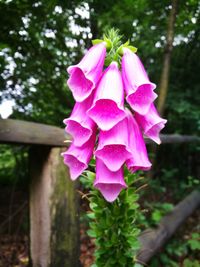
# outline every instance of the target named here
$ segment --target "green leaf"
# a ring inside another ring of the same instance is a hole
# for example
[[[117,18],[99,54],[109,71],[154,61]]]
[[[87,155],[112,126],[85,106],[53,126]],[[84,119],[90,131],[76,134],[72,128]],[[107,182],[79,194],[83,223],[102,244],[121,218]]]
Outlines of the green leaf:
[[[200,241],[199,240],[191,239],[193,240],[189,240],[188,242],[190,246],[191,249],[194,250],[200,250]]]
[[[192,233],[192,239],[199,239],[200,238],[200,234],[198,233]]]
[[[90,230],[87,231],[87,234],[91,237],[95,238],[96,236],[96,235],[95,231],[94,231],[90,229]]]
[[[122,44],[117,50],[117,54],[120,54],[118,55],[123,56],[123,50],[124,46]]]
[[[90,219],[95,219],[95,213],[91,212],[89,213],[87,213],[87,217]]]
[[[138,263],[135,263],[133,267],[142,267],[144,266]]]
[[[88,179],[92,181],[92,183],[95,178],[96,174],[94,172],[88,171],[86,172],[87,174]]]
[[[185,259],[183,263],[183,267],[199,267],[199,262],[200,261],[196,260]]]
[[[162,212],[159,210],[155,210],[154,212],[153,210],[152,216],[152,220],[156,223],[158,223],[162,217]]]
[[[113,44],[111,40],[105,37],[104,36],[104,40],[106,43],[106,47],[109,51],[113,46]]]
[[[126,266],[127,260],[127,258],[125,256],[121,255],[119,261],[120,264],[122,264],[122,266]]]
[[[127,41],[127,42],[121,45],[117,50],[117,54],[120,54],[118,55],[123,56],[123,48],[128,48],[129,49],[134,53],[138,52],[137,51],[137,48],[133,46],[129,45],[129,41]]]
[[[104,42],[104,40],[100,39],[95,39],[93,40],[92,41],[93,46],[94,45]]]
[[[89,204],[90,207],[93,211],[96,207],[97,209],[97,204],[93,202]]]
[[[137,48],[133,46],[127,46],[127,48],[128,48],[134,53],[136,53],[137,52]]]

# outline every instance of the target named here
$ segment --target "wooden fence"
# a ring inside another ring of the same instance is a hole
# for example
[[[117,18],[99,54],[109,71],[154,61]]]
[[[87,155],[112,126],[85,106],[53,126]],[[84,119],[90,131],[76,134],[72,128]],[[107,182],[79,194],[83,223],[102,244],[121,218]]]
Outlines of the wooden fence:
[[[66,148],[70,142],[69,136],[64,134],[64,130],[57,127],[37,123],[15,120],[8,119],[4,120],[0,120],[0,143],[13,144],[22,144],[30,146],[29,159],[29,167],[31,180],[30,189],[30,253],[31,263],[33,267],[80,267],[79,260],[79,202],[77,190],[78,183],[70,180],[68,171],[60,155]],[[187,142],[200,141],[200,138],[193,136],[182,136],[173,134],[171,135],[161,135],[161,139],[163,143],[183,143]],[[65,139],[69,142],[64,142]],[[150,142],[148,139],[146,143]]]

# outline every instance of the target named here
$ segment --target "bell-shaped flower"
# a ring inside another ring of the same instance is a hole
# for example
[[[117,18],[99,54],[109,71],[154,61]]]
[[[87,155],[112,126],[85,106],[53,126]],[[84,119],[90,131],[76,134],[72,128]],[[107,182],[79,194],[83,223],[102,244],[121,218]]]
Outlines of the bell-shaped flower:
[[[127,121],[127,117],[117,124],[111,129],[107,131],[100,131],[99,136],[98,146],[95,152],[95,156],[96,156],[102,160],[109,170],[114,171],[116,171],[120,169],[127,159],[131,157],[131,154],[128,148],[129,136]]]
[[[143,170],[145,171],[150,169],[151,168],[151,164],[148,158],[147,152],[144,140],[138,124],[137,123],[135,119],[129,110],[127,110],[128,119],[129,135],[129,146],[131,150],[132,156],[131,158],[126,161],[126,164],[128,168],[131,172],[134,172],[138,170]]]
[[[80,176],[81,174],[88,166],[89,161],[90,161],[93,154],[94,147],[96,138],[96,134],[94,131],[92,135],[90,138],[83,146],[79,147],[76,146],[72,143],[68,150],[66,152],[62,153],[62,155],[64,158],[64,162],[69,168],[70,175],[72,180],[74,180]]]
[[[152,102],[156,99],[157,95],[157,94],[153,92],[156,87],[155,83],[150,82],[146,72],[142,63],[137,55],[129,50],[128,48],[123,48],[123,52],[124,52],[122,59],[122,77],[124,86],[126,93],[126,99],[127,101],[130,105],[133,110],[140,114],[146,114]]]
[[[70,117],[64,120],[64,122],[66,125],[65,131],[69,133],[73,138],[73,142],[75,146],[81,146],[86,142],[88,141],[96,127],[96,125],[92,119],[88,116],[86,112],[91,106],[93,99],[93,94],[87,98],[87,99],[82,102],[77,102],[74,107],[74,108]]]
[[[143,130],[145,135],[154,141],[158,144],[162,143],[161,142],[159,135],[160,132],[164,127],[167,121],[167,120],[164,119],[160,117],[154,105],[155,104],[151,104],[149,111],[145,115],[141,115],[137,113],[135,113],[135,118],[138,123]]]
[[[96,158],[96,178],[94,182],[94,186],[101,192],[105,199],[109,202],[113,202],[118,196],[122,189],[126,188],[127,186],[124,180],[123,175],[123,167],[118,170],[119,171],[114,172],[110,171],[103,162],[103,161],[98,158]]]
[[[105,71],[98,85],[95,93],[94,100],[92,107],[88,110],[88,115],[94,120],[101,130],[105,131],[109,130],[120,121],[125,118],[124,103],[124,97],[123,86],[120,72],[119,71],[118,66],[116,62],[112,62],[108,68]]]
[[[77,102],[81,102],[87,98],[89,96],[96,86],[96,85],[102,74],[103,68],[106,52],[106,43],[102,42],[90,48],[83,58],[80,62],[79,64],[68,67],[67,71],[70,75],[70,77],[67,83],[72,92],[74,97]]]

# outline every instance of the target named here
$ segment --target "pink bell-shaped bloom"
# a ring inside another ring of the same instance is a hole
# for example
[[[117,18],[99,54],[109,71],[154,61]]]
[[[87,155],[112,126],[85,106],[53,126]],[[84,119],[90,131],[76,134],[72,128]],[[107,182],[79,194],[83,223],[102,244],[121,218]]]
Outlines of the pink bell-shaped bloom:
[[[146,72],[142,63],[137,55],[129,50],[128,48],[124,48],[123,51],[124,53],[122,59],[122,76],[123,82],[127,97],[126,98],[127,102],[128,102],[133,110],[140,114],[146,114],[152,102],[156,99],[157,95],[158,94],[154,93],[154,89],[157,88],[155,84],[150,82]]]
[[[75,146],[81,146],[86,142],[88,141],[96,127],[96,125],[92,119],[88,116],[86,112],[91,106],[93,99],[93,95],[92,95],[82,102],[77,102],[75,105],[71,115],[69,118],[64,120],[64,122],[66,125],[65,131],[69,133],[73,138],[73,142]]]
[[[72,180],[75,180],[78,176],[82,175],[81,174],[88,166],[89,161],[90,161],[93,154],[94,146],[95,145],[96,133],[94,132],[90,138],[83,146],[79,147],[76,146],[72,143],[68,150],[66,152],[62,153],[62,155],[64,158],[64,162],[69,168],[70,175]]]
[[[91,47],[80,62],[80,63],[76,65],[70,66],[67,70],[70,75],[70,77],[67,83],[72,92],[74,97],[77,102],[81,102],[87,98],[89,96],[96,86],[96,85],[102,74],[103,68],[106,52],[106,44],[103,42],[98,44]]]
[[[106,131],[100,131],[99,136],[99,140],[97,149],[95,153],[95,157],[96,156],[102,160],[109,170],[114,171],[112,172],[119,170],[128,158],[131,158],[131,154],[129,148],[128,150],[129,135],[128,131],[127,118],[125,118],[116,125],[110,130]]]
[[[155,104],[151,104],[149,111],[145,115],[141,115],[137,113],[135,113],[135,118],[136,120],[143,130],[145,135],[147,136],[158,144],[162,143],[159,137],[159,133],[164,127],[167,121],[167,120],[164,119],[160,117],[154,105]]]
[[[129,146],[131,150],[132,154],[132,157],[126,161],[126,164],[128,168],[131,172],[134,172],[138,170],[143,170],[145,171],[150,169],[151,168],[151,164],[148,158],[147,152],[144,140],[142,134],[138,125],[135,119],[131,113],[131,112],[127,110],[128,117],[129,137]]]
[[[94,98],[93,106],[89,109],[88,114],[97,124],[101,130],[105,131],[109,130],[120,121],[125,118],[124,103],[124,97],[123,86],[121,76],[116,62],[112,62],[109,67],[105,70],[96,90]]]
[[[122,189],[126,188],[127,186],[124,180],[123,175],[123,167],[118,170],[119,171],[114,172],[110,171],[106,166],[100,159],[96,158],[96,178],[94,182],[94,186],[98,189],[99,189],[102,194],[107,201],[109,202],[113,202],[118,196]]]

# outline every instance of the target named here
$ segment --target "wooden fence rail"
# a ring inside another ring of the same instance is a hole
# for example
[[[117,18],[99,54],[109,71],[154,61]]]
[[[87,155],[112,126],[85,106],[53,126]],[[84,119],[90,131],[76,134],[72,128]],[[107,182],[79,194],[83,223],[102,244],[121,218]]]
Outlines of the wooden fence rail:
[[[30,122],[8,119],[4,120],[0,119],[0,143],[13,144],[21,144],[30,146],[29,161],[31,182],[30,187],[30,251],[31,263],[33,267],[76,267],[80,266],[79,261],[79,204],[78,195],[76,191],[78,184],[70,180],[69,173],[63,163],[60,155],[64,148],[70,144],[70,137],[64,133],[63,129],[53,126]],[[200,141],[200,138],[195,136],[184,136],[172,134],[170,135],[161,135],[161,139],[163,143],[183,143]],[[146,143],[150,143],[150,141],[145,139]],[[69,143],[64,143],[65,139]]]
[[[69,145],[63,141],[66,140],[70,140],[70,136],[64,133],[64,130],[58,127],[37,123],[17,120],[9,119],[0,120],[0,142],[3,143],[24,144],[31,145],[46,145],[60,147],[68,146]],[[166,144],[179,143],[184,143],[200,141],[200,138],[196,136],[183,135],[173,134],[162,134],[160,135],[162,143]],[[145,139],[145,143],[151,143],[151,140]]]

